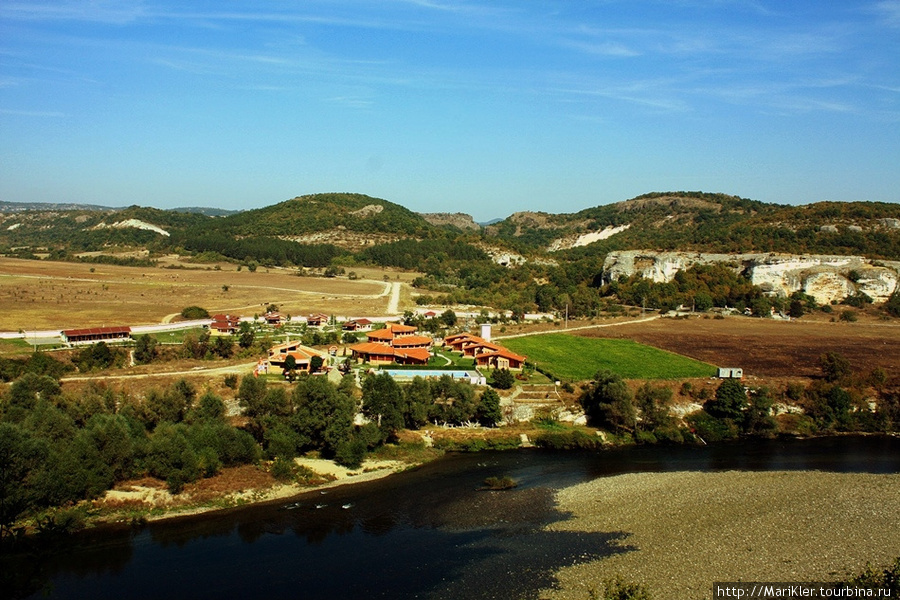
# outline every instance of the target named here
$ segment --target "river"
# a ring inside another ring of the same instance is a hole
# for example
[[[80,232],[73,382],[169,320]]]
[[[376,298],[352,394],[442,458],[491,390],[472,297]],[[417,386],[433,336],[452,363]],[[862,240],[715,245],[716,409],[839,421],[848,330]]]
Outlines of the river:
[[[308,493],[291,500],[151,523],[139,528],[103,527],[79,533],[64,541],[31,549],[28,553],[3,556],[4,588],[16,597],[150,599],[172,598],[311,599],[374,598],[449,598],[469,600],[536,597],[537,591],[554,585],[554,573],[561,568],[627,551],[620,543],[622,532],[596,533],[547,531],[545,525],[568,518],[555,507],[556,490],[595,478],[637,472],[703,471],[808,471],[900,473],[900,438],[844,436],[806,440],[757,440],[700,447],[638,447],[592,452],[555,452],[532,450],[449,455],[416,469],[375,481]],[[480,490],[488,476],[512,476],[520,485],[511,491]]]

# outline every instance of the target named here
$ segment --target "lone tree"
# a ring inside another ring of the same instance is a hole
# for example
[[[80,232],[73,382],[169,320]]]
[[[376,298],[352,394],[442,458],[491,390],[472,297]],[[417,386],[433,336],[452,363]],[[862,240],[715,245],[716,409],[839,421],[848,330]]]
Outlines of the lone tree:
[[[447,327],[452,327],[456,325],[457,321],[457,315],[452,309],[448,309],[442,313],[439,318],[442,323]]]
[[[890,315],[894,317],[900,317],[900,291],[895,291],[890,297],[887,302],[883,305],[883,309]]]
[[[633,396],[621,376],[608,370],[598,372],[595,376],[595,382],[582,396],[580,400],[589,421],[595,426],[611,428],[615,430],[622,430],[633,431],[637,421],[637,413]]]
[[[149,335],[138,336],[134,352],[134,359],[137,364],[149,364],[156,358],[157,352],[156,348],[157,344],[157,340]]]
[[[646,382],[636,393],[635,400],[641,414],[640,428],[649,431],[658,428],[672,425],[674,420],[669,411],[673,397],[672,390],[667,387],[656,387]]]
[[[238,334],[238,343],[240,347],[245,349],[251,347],[255,340],[255,334],[250,323],[245,321],[240,323]]]
[[[181,316],[188,320],[206,319],[210,317],[209,312],[205,309],[201,307],[197,306],[190,306],[184,308],[181,312]]]
[[[509,369],[498,369],[493,372],[492,381],[492,386],[498,389],[504,389],[504,390],[512,388],[515,382],[515,379]]]
[[[851,367],[849,362],[841,353],[830,351],[820,356],[820,364],[825,380],[829,382],[836,382],[851,374]]]
[[[288,381],[293,382],[296,378],[297,372],[296,374],[297,364],[294,355],[288,354],[285,359],[283,366],[283,370],[284,376]]]
[[[502,413],[500,407],[500,398],[497,392],[491,388],[487,388],[481,395],[476,413],[476,417],[482,426],[492,427],[497,425],[502,419]]]
[[[392,377],[387,373],[379,375],[371,375],[364,380],[362,385],[363,397],[363,414],[377,425],[386,439],[391,435],[404,427],[405,422],[403,411],[404,400],[402,390]]]
[[[704,410],[709,414],[714,417],[722,419],[730,419],[736,422],[743,420],[744,412],[748,405],[748,398],[743,383],[738,379],[730,378],[724,380],[717,389],[715,393],[715,397],[707,401],[704,405]]]

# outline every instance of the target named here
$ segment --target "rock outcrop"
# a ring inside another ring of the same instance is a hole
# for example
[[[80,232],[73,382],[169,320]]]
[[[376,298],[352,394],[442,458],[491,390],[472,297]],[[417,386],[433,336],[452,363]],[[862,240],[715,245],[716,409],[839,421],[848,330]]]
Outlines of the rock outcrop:
[[[865,293],[876,302],[885,302],[900,284],[900,262],[880,261],[875,262],[860,256],[796,255],[768,253],[734,254],[720,254],[681,252],[622,251],[610,253],[606,258],[603,269],[604,279],[608,281],[638,273],[647,279],[657,282],[670,282],[677,272],[697,264],[723,263],[738,272],[745,273],[754,285],[760,286],[764,291],[785,297],[796,291],[801,291],[815,298],[818,303],[823,304],[839,301],[857,292]]]
[[[91,228],[95,230],[111,228],[116,229],[134,228],[149,231],[151,231],[169,238],[170,233],[163,229],[155,225],[136,219],[128,219],[108,225],[103,221]]]
[[[630,228],[631,224],[616,226],[618,227],[609,226],[600,231],[590,232],[582,234],[576,234],[563,238],[558,239],[551,243],[546,251],[551,252],[577,247],[586,246],[597,241],[607,239]]]
[[[419,213],[426,221],[433,225],[438,226],[449,225],[454,226],[462,230],[480,230],[481,226],[475,222],[471,215],[464,213]]]

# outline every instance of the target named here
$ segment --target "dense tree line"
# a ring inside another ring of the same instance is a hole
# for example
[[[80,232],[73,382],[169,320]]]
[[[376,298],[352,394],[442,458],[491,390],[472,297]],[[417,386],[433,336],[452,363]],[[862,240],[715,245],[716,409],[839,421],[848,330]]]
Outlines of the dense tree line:
[[[22,358],[6,358],[0,357],[0,381],[9,382],[18,378],[27,373],[38,375],[46,375],[58,379],[74,368],[73,365],[56,360],[46,353],[36,352],[28,357]]]
[[[301,375],[293,386],[267,384],[266,379],[248,376],[241,379],[237,395],[248,425],[238,430],[226,421],[224,400],[210,392],[202,394],[184,379],[164,388],[150,388],[139,398],[99,385],[67,394],[53,376],[24,371],[0,398],[0,525],[6,530],[22,515],[98,496],[121,480],[146,475],[164,479],[172,492],[179,492],[185,484],[217,473],[221,468],[254,462],[264,456],[281,464],[304,452],[315,450],[346,465],[358,467],[367,451],[394,438],[402,428],[418,428],[429,422],[460,424],[472,422],[493,426],[501,420],[498,394],[490,388],[478,394],[470,384],[447,377],[429,381],[419,378],[403,387],[386,374],[366,376],[360,392],[350,374],[337,385],[320,376]],[[369,422],[360,426],[353,422],[360,411]]]
[[[236,239],[232,236],[218,232],[202,232],[190,231],[183,235],[173,236],[173,243],[188,251],[198,253],[213,252],[224,257],[247,262],[256,262],[281,266],[302,266],[320,268],[328,266],[334,258],[342,254],[341,249],[329,244],[303,244],[271,237],[249,237]]]
[[[347,466],[358,467],[365,452],[393,439],[402,428],[417,429],[429,422],[457,425],[474,421],[491,427],[500,421],[499,395],[490,388],[478,395],[472,385],[446,376],[432,381],[417,377],[409,384],[402,386],[387,374],[369,375],[363,380],[361,392],[357,390],[353,374],[346,375],[337,386],[324,377],[301,374],[291,388],[270,385],[263,379],[246,377],[241,381],[238,398],[250,422],[248,427],[268,458],[287,460],[313,449]],[[354,417],[359,411],[365,416],[369,423],[359,426],[354,424]]]
[[[600,289],[603,296],[615,296],[622,302],[626,304],[670,311],[680,305],[700,311],[704,311],[714,307],[733,307],[741,309],[752,304],[757,299],[763,296],[761,289],[731,268],[722,264],[695,265],[688,269],[677,272],[671,282],[655,282],[645,279],[639,274],[617,280],[605,285]]]
[[[373,246],[363,249],[358,255],[361,260],[381,266],[390,266],[413,270],[420,270],[426,273],[444,272],[451,263],[489,261],[488,257],[484,251],[464,241],[447,237],[421,240],[407,239]]]
[[[740,379],[724,379],[711,395],[706,387],[696,394],[688,382],[681,391],[702,404],[702,409],[687,416],[684,425],[670,413],[674,393],[669,388],[645,382],[635,393],[618,374],[608,371],[599,372],[579,399],[589,423],[631,441],[642,443],[691,441],[697,436],[708,443],[746,436],[772,436],[783,430],[804,434],[839,432],[863,432],[886,433],[900,431],[900,390],[888,385],[887,373],[877,368],[867,373],[854,372],[846,358],[835,352],[828,352],[820,358],[822,377],[806,385],[791,382],[782,391],[763,386],[748,386]],[[773,410],[776,403],[788,403],[803,410],[782,415],[778,421]]]
[[[250,435],[227,424],[223,400],[210,392],[200,396],[194,387],[182,379],[165,389],[150,389],[142,400],[96,385],[78,393],[65,394],[54,377],[27,373],[14,382],[0,400],[0,525],[5,530],[21,516],[47,507],[61,506],[97,496],[121,480],[146,474],[165,480],[173,492],[179,491],[185,483],[214,474],[223,467],[254,462],[259,456],[259,449]]]

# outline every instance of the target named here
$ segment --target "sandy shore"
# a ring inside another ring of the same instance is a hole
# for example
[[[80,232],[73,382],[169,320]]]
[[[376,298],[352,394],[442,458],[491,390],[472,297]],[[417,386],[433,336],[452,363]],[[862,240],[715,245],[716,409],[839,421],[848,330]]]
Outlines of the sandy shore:
[[[223,496],[223,505],[246,503],[257,503],[289,498],[314,490],[318,490],[379,479],[408,468],[413,465],[402,461],[384,460],[366,460],[359,469],[351,470],[337,464],[330,460],[302,457],[294,459],[296,463],[329,480],[325,483],[311,486],[291,483],[287,484],[279,484],[263,489],[251,489]],[[138,502],[149,508],[166,508],[165,512],[147,517],[148,522],[197,514],[218,510],[218,506],[192,506],[190,497],[174,496],[164,489],[144,486],[130,486],[125,490],[108,490],[101,503]]]
[[[594,480],[558,492],[559,510],[573,514],[570,519],[548,526],[551,531],[626,532],[621,544],[635,550],[562,570],[558,573],[561,589],[544,591],[540,598],[586,600],[591,589],[602,590],[602,581],[616,575],[647,585],[655,599],[680,600],[711,598],[713,581],[828,581],[862,569],[867,561],[885,566],[900,554],[900,475],[846,474],[815,472],[679,472],[630,474]]]

